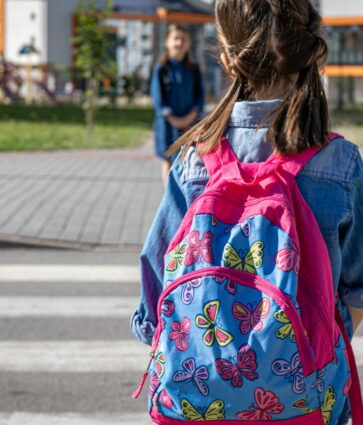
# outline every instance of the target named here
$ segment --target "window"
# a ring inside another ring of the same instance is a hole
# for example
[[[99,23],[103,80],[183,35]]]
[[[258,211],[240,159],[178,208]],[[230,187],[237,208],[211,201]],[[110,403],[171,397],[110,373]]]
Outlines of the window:
[[[328,61],[329,65],[363,65],[363,26],[357,26],[329,26],[325,27],[325,32],[330,51]]]

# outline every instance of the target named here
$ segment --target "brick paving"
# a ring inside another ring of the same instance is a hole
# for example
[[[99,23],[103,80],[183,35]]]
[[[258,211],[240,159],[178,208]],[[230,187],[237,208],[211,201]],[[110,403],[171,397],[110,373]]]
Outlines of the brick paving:
[[[162,192],[159,161],[152,155],[152,146],[150,141],[139,150],[85,151],[43,153],[0,153],[0,242],[14,242],[37,245],[79,248],[97,247],[102,248],[132,248],[139,249],[144,240],[160,201]]]
[[[0,153],[0,242],[13,242],[25,244],[84,249],[92,248],[105,249],[131,249],[140,250],[159,204],[163,192],[161,181],[159,160],[153,156],[152,142],[149,140],[142,148],[135,150],[83,151],[44,153]]]

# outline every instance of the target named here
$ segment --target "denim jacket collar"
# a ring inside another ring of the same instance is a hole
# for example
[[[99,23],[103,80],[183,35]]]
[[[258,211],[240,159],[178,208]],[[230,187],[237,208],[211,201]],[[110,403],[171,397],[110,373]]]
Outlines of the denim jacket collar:
[[[276,109],[283,101],[279,99],[275,99],[273,100],[251,101],[240,101],[235,103],[230,119],[229,123],[229,127],[256,128],[260,124],[261,120]],[[263,123],[262,127],[268,127],[271,117]]]

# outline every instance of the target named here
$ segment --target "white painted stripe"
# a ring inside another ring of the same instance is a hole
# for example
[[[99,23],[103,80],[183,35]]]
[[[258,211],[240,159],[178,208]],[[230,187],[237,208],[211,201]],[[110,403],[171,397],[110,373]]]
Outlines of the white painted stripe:
[[[139,297],[42,297],[16,297],[13,296],[9,297],[0,297],[0,318],[33,317],[86,317],[130,317],[135,309],[138,305],[139,301]]]
[[[354,336],[353,341],[352,339],[352,344],[355,356],[355,358],[357,365],[362,366],[363,366],[363,336]]]
[[[9,420],[12,414],[10,413],[0,413],[0,425],[7,425],[9,424]]]
[[[128,425],[151,425],[152,422],[146,413],[144,414],[135,413],[115,415],[96,414],[92,415],[84,415],[68,413],[56,415],[27,413],[23,412],[18,412],[11,414],[0,414],[0,425],[121,425],[119,424]]]
[[[139,268],[134,266],[114,266],[76,265],[2,265],[0,268],[0,282],[13,282],[11,281],[26,282],[32,281],[41,282],[60,282],[64,281],[79,282],[118,282],[122,283],[129,282],[138,282],[140,278]]]
[[[140,378],[147,365],[151,348],[136,341],[126,340],[121,342],[107,341],[78,341],[56,342],[41,341],[33,342],[0,342],[0,371],[7,372],[30,372],[34,373],[41,372],[83,373],[100,372],[122,372],[131,371],[140,373]]]
[[[33,342],[25,341],[6,341],[0,342],[0,371],[21,372],[60,372],[64,373],[77,372],[123,372],[128,371],[143,372],[149,360],[150,347],[133,340],[125,340],[123,341],[39,341]],[[363,366],[363,352],[361,344],[357,350],[357,341],[354,342],[358,366]]]

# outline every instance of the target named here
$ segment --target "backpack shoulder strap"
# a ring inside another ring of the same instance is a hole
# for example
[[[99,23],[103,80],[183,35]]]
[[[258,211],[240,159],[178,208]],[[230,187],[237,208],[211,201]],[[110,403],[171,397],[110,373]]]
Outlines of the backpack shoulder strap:
[[[314,147],[309,149],[298,154],[292,155],[281,155],[274,153],[268,161],[276,162],[281,164],[283,168],[291,174],[296,177],[304,167],[322,148],[320,147]],[[330,132],[327,144],[335,140],[343,137],[342,135],[335,133]]]
[[[320,151],[321,147],[314,147],[298,154],[292,155],[282,155],[274,153],[269,157],[265,163],[261,163],[258,169],[255,171],[261,175],[269,169],[273,169],[280,165],[292,175],[297,176],[304,166]],[[232,162],[240,163],[234,152],[230,146],[226,137],[222,137],[219,146],[212,151],[201,156],[201,158],[207,170],[210,177],[211,177],[224,166]],[[339,138],[343,138],[342,135],[335,133],[329,133],[328,143]],[[201,148],[202,144],[197,145],[197,150]]]
[[[226,165],[231,162],[237,162],[239,161],[235,154],[230,146],[226,137],[222,137],[221,141],[218,147],[214,149],[214,150],[203,155],[200,156],[207,170],[210,177],[211,177],[224,165]],[[197,145],[197,151],[201,149],[202,143]]]
[[[336,306],[336,320],[338,324],[342,334],[347,350],[350,371],[352,380],[352,384],[349,390],[349,398],[352,416],[352,425],[363,425],[363,404],[360,385],[359,377],[354,355],[351,343],[347,334],[344,323],[339,310]]]

